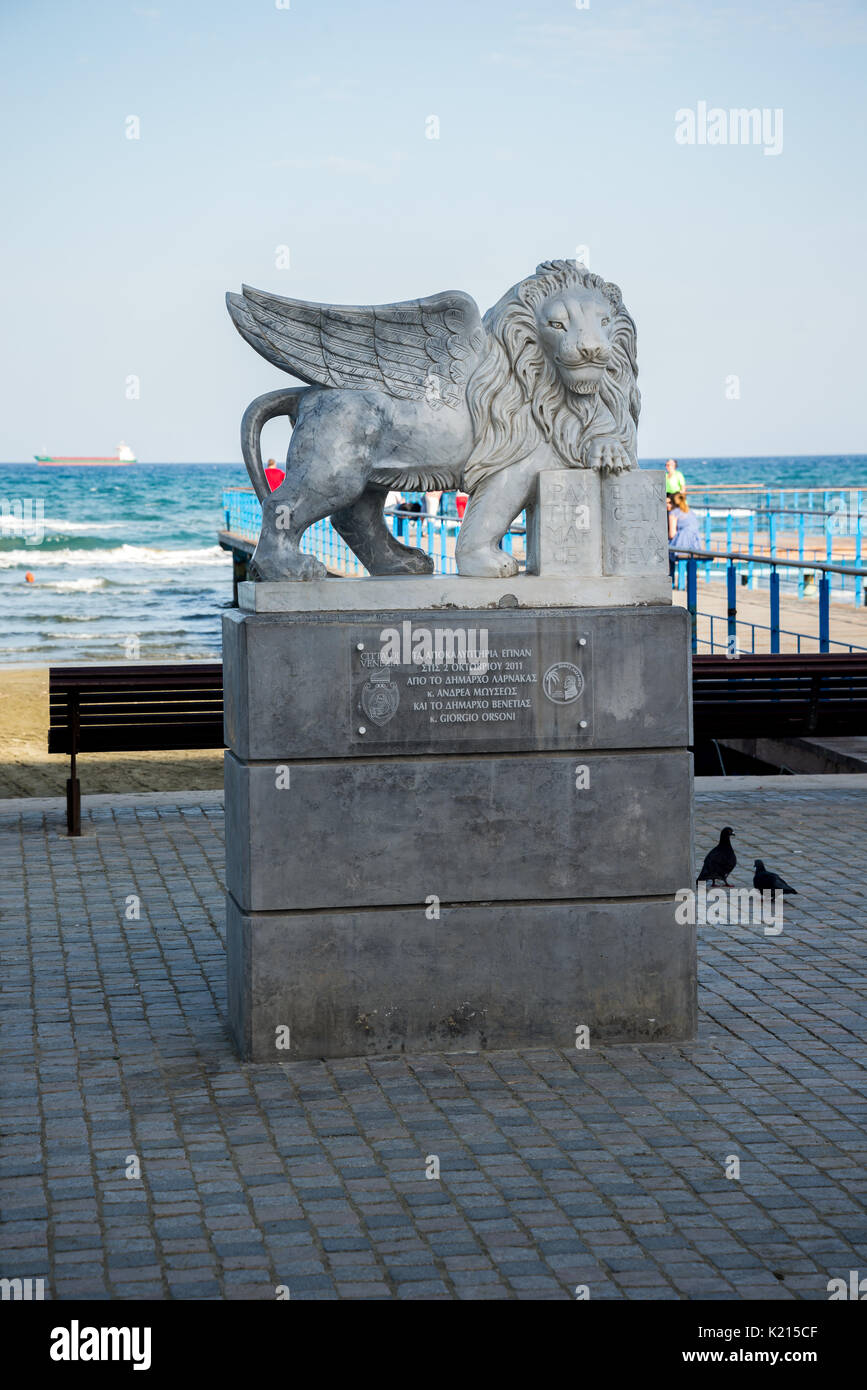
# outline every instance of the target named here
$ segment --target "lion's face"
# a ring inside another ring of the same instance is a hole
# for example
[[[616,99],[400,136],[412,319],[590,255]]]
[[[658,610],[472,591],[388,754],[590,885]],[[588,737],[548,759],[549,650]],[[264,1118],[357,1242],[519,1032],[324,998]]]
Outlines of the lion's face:
[[[556,292],[544,300],[535,310],[539,340],[548,363],[568,391],[583,395],[596,394],[611,356],[615,309],[607,298],[595,290],[576,287]]]

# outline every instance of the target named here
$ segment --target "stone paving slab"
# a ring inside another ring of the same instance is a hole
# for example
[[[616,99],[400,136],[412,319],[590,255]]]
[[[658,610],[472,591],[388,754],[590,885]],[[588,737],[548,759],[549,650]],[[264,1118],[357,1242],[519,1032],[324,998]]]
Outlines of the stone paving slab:
[[[219,796],[86,799],[82,839],[67,840],[60,805],[18,801],[0,806],[0,923],[4,1016],[0,1276],[46,1278],[52,1298],[270,1299],[282,1285],[292,1299],[568,1299],[584,1284],[592,1299],[827,1299],[827,1280],[867,1268],[864,1020],[867,802],[862,779],[739,779],[701,783],[697,792],[698,861],[726,822],[734,826],[740,864],[731,882],[748,886],[751,859],[761,857],[795,883],[779,936],[753,924],[700,927],[701,1025],[697,1043],[246,1065],[234,1059],[226,1026],[223,930],[223,816]],[[740,1178],[725,1177],[733,1157],[740,1160]]]

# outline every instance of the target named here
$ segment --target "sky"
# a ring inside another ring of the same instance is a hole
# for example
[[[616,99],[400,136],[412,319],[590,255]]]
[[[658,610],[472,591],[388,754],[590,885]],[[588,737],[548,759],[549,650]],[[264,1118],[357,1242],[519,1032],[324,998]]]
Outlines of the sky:
[[[642,410],[638,450],[642,458],[867,452],[864,425],[866,4],[860,0],[535,0],[160,0],[130,5],[121,0],[1,0],[0,19],[3,217],[0,461],[26,460],[36,452],[109,454],[122,437],[146,461],[236,461],[240,417],[251,398],[289,382],[236,335],[223,296],[244,282],[278,294],[329,303],[387,303],[457,288],[472,294],[484,311],[542,260],[577,255],[620,288],[637,325]],[[763,111],[765,127],[746,143],[717,142],[738,107]],[[273,421],[263,438],[267,453],[285,452],[288,425]]]

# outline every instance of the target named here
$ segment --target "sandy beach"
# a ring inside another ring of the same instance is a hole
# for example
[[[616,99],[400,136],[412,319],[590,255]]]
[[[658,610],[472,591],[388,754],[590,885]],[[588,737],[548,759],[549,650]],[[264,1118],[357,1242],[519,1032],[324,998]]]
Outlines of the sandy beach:
[[[69,757],[47,753],[48,707],[48,668],[0,668],[0,798],[65,795]],[[196,750],[188,752],[87,753],[78,759],[82,794],[141,791],[206,790],[220,789],[223,785],[222,752]]]

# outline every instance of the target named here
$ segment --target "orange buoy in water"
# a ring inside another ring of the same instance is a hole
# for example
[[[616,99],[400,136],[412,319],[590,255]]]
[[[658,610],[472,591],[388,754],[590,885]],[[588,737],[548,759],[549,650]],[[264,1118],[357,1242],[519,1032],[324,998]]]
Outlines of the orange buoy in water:
[[[25,572],[25,582],[30,583],[34,583],[34,574],[30,571]]]

